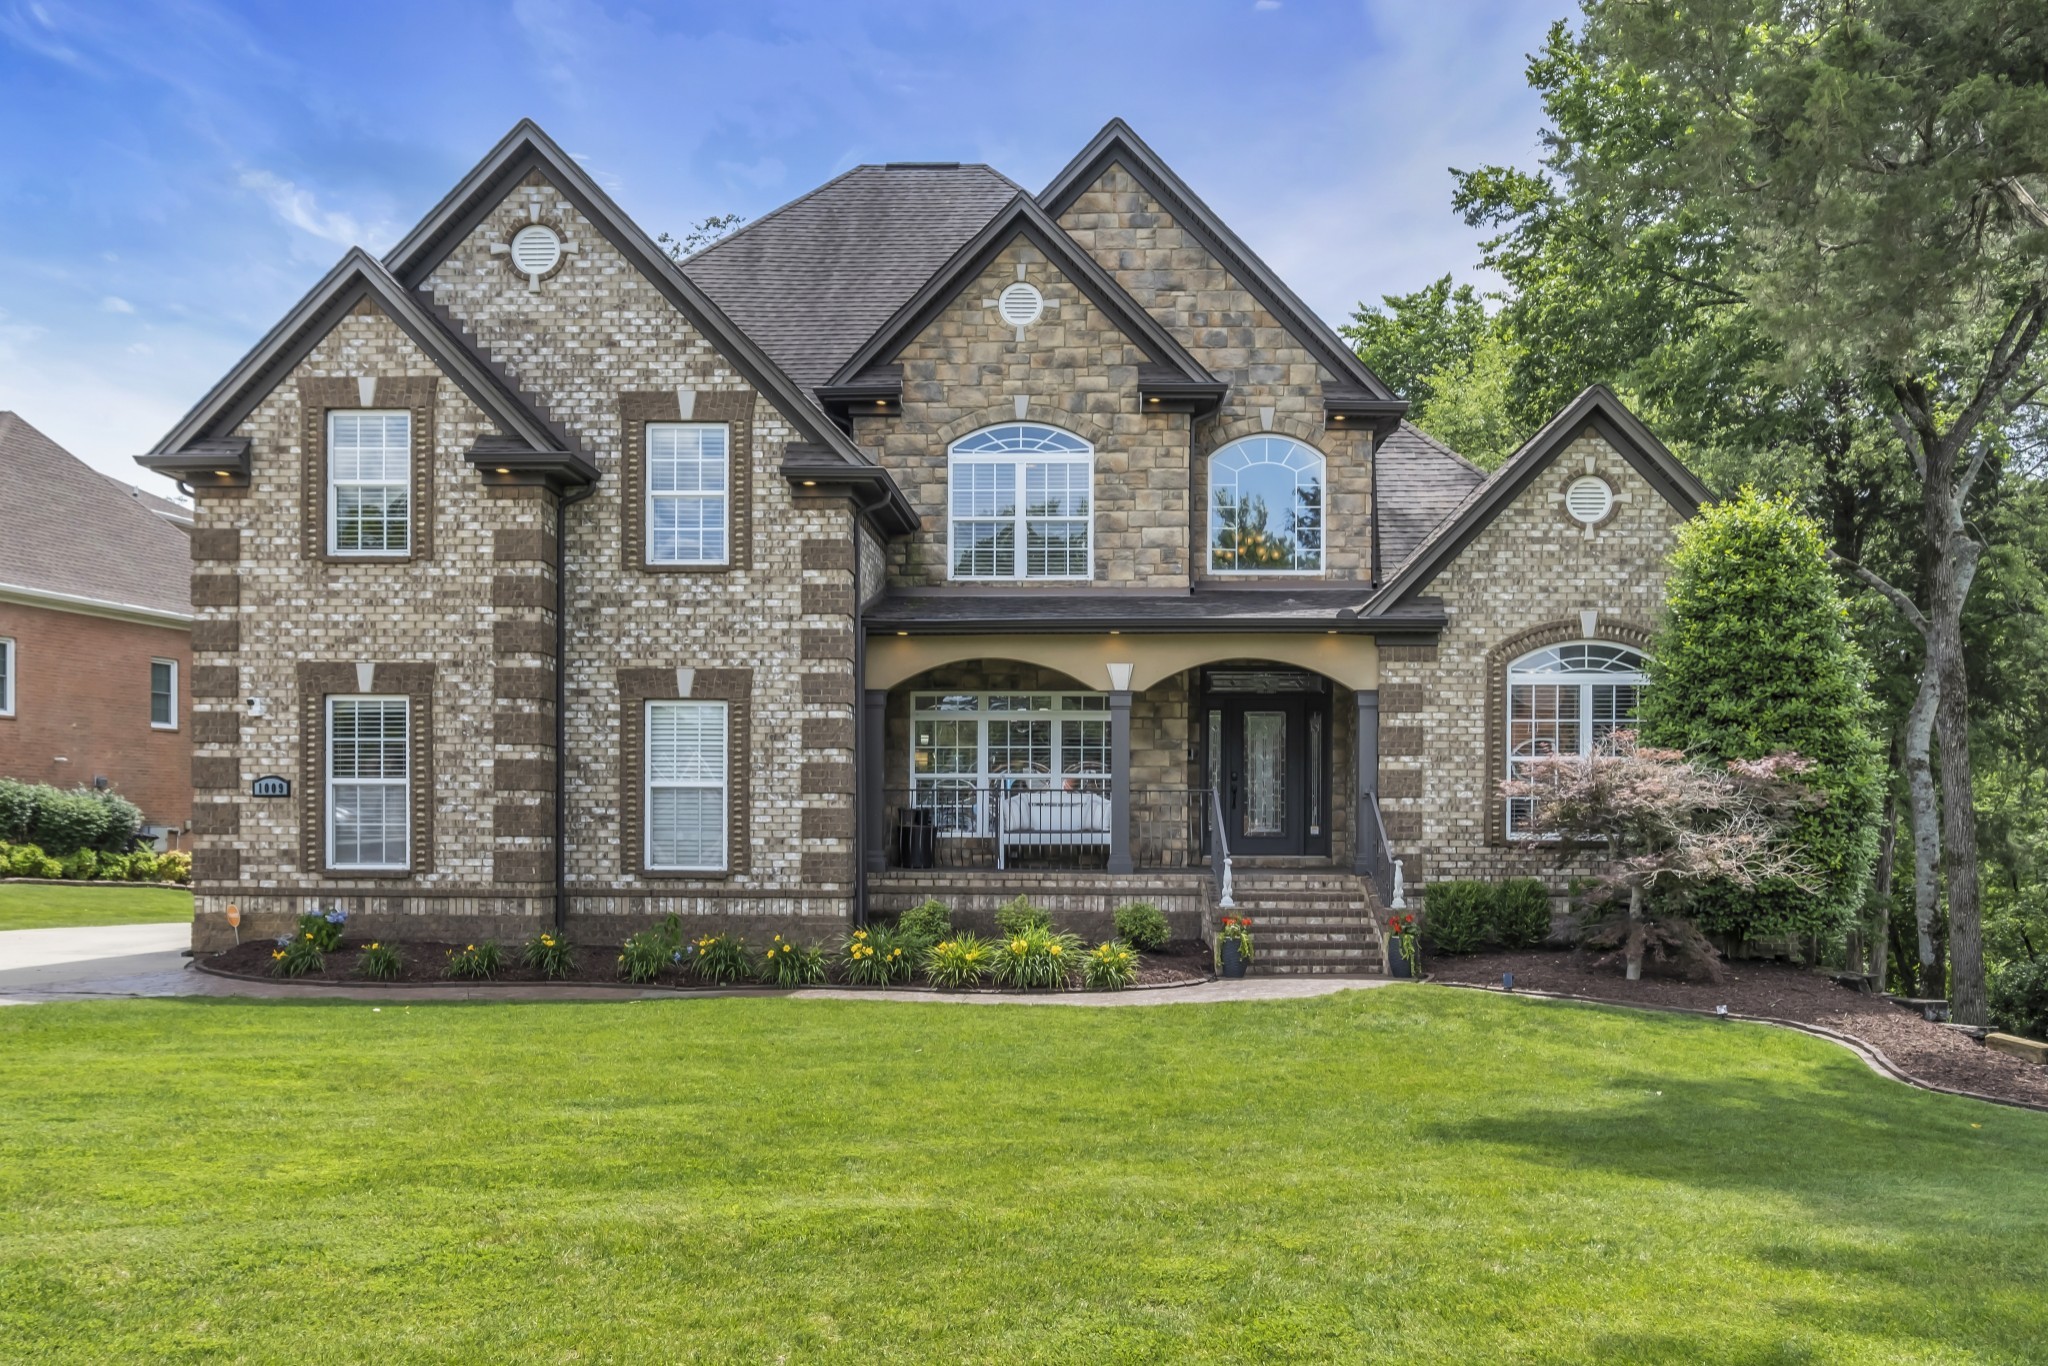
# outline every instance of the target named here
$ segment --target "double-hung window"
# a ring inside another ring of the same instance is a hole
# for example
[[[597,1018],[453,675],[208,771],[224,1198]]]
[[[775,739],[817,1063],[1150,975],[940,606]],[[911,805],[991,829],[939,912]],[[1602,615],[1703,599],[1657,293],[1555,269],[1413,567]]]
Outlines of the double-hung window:
[[[175,660],[153,659],[150,665],[150,723],[152,728],[172,730],[177,729],[177,664]]]
[[[1092,446],[1070,433],[1037,424],[1010,424],[974,433],[951,446],[949,466],[949,561],[952,578],[988,580],[1085,579],[1092,578]]]
[[[13,639],[0,637],[0,716],[11,716],[15,714],[16,645]]]
[[[404,696],[328,697],[327,702],[327,752],[328,866],[335,869],[404,870],[410,865],[410,700]]]
[[[647,701],[645,727],[645,859],[648,869],[671,871],[723,871],[727,866],[728,769],[728,706],[724,701]]]
[[[648,562],[663,565],[723,565],[729,563],[730,441],[726,424],[648,423],[645,429],[648,486],[646,501]]]
[[[335,410],[328,413],[328,553],[340,556],[391,556],[408,554],[411,544],[412,418],[408,411]]]
[[[1646,677],[1644,655],[1625,646],[1582,641],[1550,647],[1516,659],[1508,668],[1507,779],[1523,778],[1533,760],[1556,756],[1591,755],[1602,751],[1613,732],[1633,726]],[[1528,797],[1507,798],[1507,832],[1511,838],[1528,838],[1534,802]]]

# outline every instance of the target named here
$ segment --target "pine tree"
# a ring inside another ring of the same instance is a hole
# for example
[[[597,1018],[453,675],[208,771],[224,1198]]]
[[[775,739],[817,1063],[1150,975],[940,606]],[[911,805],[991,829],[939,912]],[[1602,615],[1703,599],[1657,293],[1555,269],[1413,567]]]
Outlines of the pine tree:
[[[1669,580],[1667,620],[1653,650],[1640,724],[1645,741],[1713,761],[1748,760],[1790,750],[1815,764],[1804,780],[1826,795],[1826,803],[1800,812],[1792,842],[1817,876],[1813,890],[1776,880],[1739,893],[1730,888],[1706,899],[1694,917],[1709,932],[1755,938],[1791,933],[1829,935],[1845,927],[1861,909],[1876,850],[1883,775],[1881,750],[1871,732],[1864,663],[1847,635],[1845,606],[1830,570],[1823,530],[1785,498],[1768,498],[1747,488],[1734,500],[1709,506],[1681,530]]]

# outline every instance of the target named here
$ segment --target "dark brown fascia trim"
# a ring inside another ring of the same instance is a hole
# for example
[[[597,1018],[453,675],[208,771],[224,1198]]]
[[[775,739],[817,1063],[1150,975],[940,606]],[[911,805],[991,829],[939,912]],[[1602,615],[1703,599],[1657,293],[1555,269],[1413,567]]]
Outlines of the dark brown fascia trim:
[[[1139,394],[1147,412],[1175,412],[1202,415],[1213,411],[1220,405],[1228,390],[1228,385],[1220,381],[1204,383],[1188,381],[1177,373],[1164,367],[1139,366]]]
[[[478,470],[485,486],[541,485],[556,493],[595,485],[601,475],[596,466],[575,452],[564,450],[533,450],[517,438],[489,433],[478,438],[465,455],[465,459]]]
[[[178,452],[134,457],[136,463],[186,486],[196,494],[212,489],[249,487],[251,473],[251,440],[245,437],[228,437],[191,443]]]
[[[911,534],[921,527],[921,519],[888,472],[879,466],[849,466],[824,447],[793,444],[786,447],[780,471],[798,492],[840,490],[853,498],[859,511],[876,525],[885,538]]]
[[[1167,206],[1184,229],[1189,231],[1313,352],[1331,374],[1348,379],[1376,397],[1393,400],[1396,396],[1285,283],[1192,190],[1121,118],[1112,119],[1036,198],[1038,203],[1054,220],[1114,162],[1121,164]]]
[[[1429,583],[1456,556],[1590,425],[1661,495],[1688,518],[1714,497],[1713,491],[1686,468],[1604,385],[1590,386],[1514,454],[1451,525],[1431,534],[1404,568],[1361,607],[1361,616],[1381,616]]]
[[[451,249],[497,206],[504,189],[537,168],[696,328],[712,339],[723,357],[790,422],[809,438],[833,448],[852,464],[866,460],[814,402],[700,289],[534,121],[523,118],[384,259],[393,274],[409,288],[419,287]]]
[[[1405,617],[1393,632],[1385,622],[1364,617],[1248,620],[1201,617],[1169,618],[1107,618],[1084,621],[1021,618],[1013,614],[933,622],[865,618],[863,624],[867,637],[1008,634],[1100,635],[1112,631],[1122,634],[1336,634],[1382,638],[1394,642],[1410,635],[1434,641],[1447,620],[1440,612],[1434,619]]]
[[[819,386],[815,391],[820,402],[836,421],[844,422],[855,416],[901,416],[902,368],[900,364],[870,366],[867,370],[849,382]]]
[[[900,350],[925,329],[952,301],[1018,235],[1032,242],[1133,342],[1141,346],[1155,365],[1175,371],[1189,385],[1212,385],[1218,382],[1166,329],[1143,308],[1030,197],[1022,191],[971,238],[836,372],[825,388],[853,384],[879,363],[893,360]]]
[[[1347,426],[1369,424],[1376,441],[1383,441],[1395,431],[1411,406],[1407,400],[1375,398],[1360,391],[1325,389],[1324,408],[1326,422],[1341,423]]]

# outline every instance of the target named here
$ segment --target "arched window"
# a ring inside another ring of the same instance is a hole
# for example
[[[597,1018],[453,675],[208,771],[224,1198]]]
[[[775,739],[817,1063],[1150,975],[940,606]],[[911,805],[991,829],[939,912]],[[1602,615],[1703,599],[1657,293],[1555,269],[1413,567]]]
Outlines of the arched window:
[[[1644,655],[1628,646],[1597,642],[1575,642],[1552,646],[1523,656],[1508,666],[1507,779],[1519,778],[1531,760],[1558,755],[1588,755],[1596,752],[1610,734],[1633,725],[1646,678]],[[1533,804],[1529,798],[1509,798],[1507,810],[1508,836],[1528,838],[1528,822]]]
[[[1049,426],[1019,423],[984,429],[953,443],[949,453],[949,567],[953,579],[1087,579],[1092,577],[1092,446],[1077,436]]]
[[[1218,449],[1209,460],[1210,533],[1209,568],[1216,573],[1321,573],[1323,566],[1324,457],[1312,448],[1280,435],[1246,437]]]

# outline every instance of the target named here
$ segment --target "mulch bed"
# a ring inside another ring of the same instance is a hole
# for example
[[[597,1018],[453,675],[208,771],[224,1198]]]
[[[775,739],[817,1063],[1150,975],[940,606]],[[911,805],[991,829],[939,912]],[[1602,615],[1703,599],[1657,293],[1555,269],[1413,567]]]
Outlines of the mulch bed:
[[[1647,976],[1636,982],[1627,982],[1620,965],[1596,968],[1592,956],[1573,951],[1534,951],[1430,956],[1424,968],[1437,981],[1499,987],[1504,973],[1513,972],[1516,988],[1584,997],[1617,1004],[1707,1010],[1723,1004],[1734,1014],[1793,1021],[1833,1030],[1870,1044],[1906,1074],[1931,1084],[2034,1105],[2048,1105],[2048,1067],[1992,1050],[1958,1030],[1926,1021],[1916,1012],[1838,984],[1814,972],[1780,963],[1748,960],[1727,964],[1720,984]]]
[[[272,977],[273,943],[267,939],[247,942],[218,954],[205,955],[200,961],[207,970],[274,981],[330,985],[389,985],[363,978],[356,969],[361,950],[351,944],[325,956],[325,971],[296,978]],[[1197,941],[1175,941],[1162,950],[1141,956],[1137,987],[1175,986],[1208,979],[1214,965],[1209,949]],[[449,978],[442,970],[450,954],[466,945],[427,941],[409,941],[400,946],[405,964],[396,984],[477,985],[473,980]],[[616,949],[595,945],[580,948],[577,973],[565,979],[552,979],[563,985],[627,985],[619,975]],[[503,946],[503,964],[494,982],[536,985],[548,981],[537,971],[518,964],[518,946]],[[718,989],[673,967],[663,971],[652,985],[670,988]],[[921,980],[905,985],[922,987]]]

